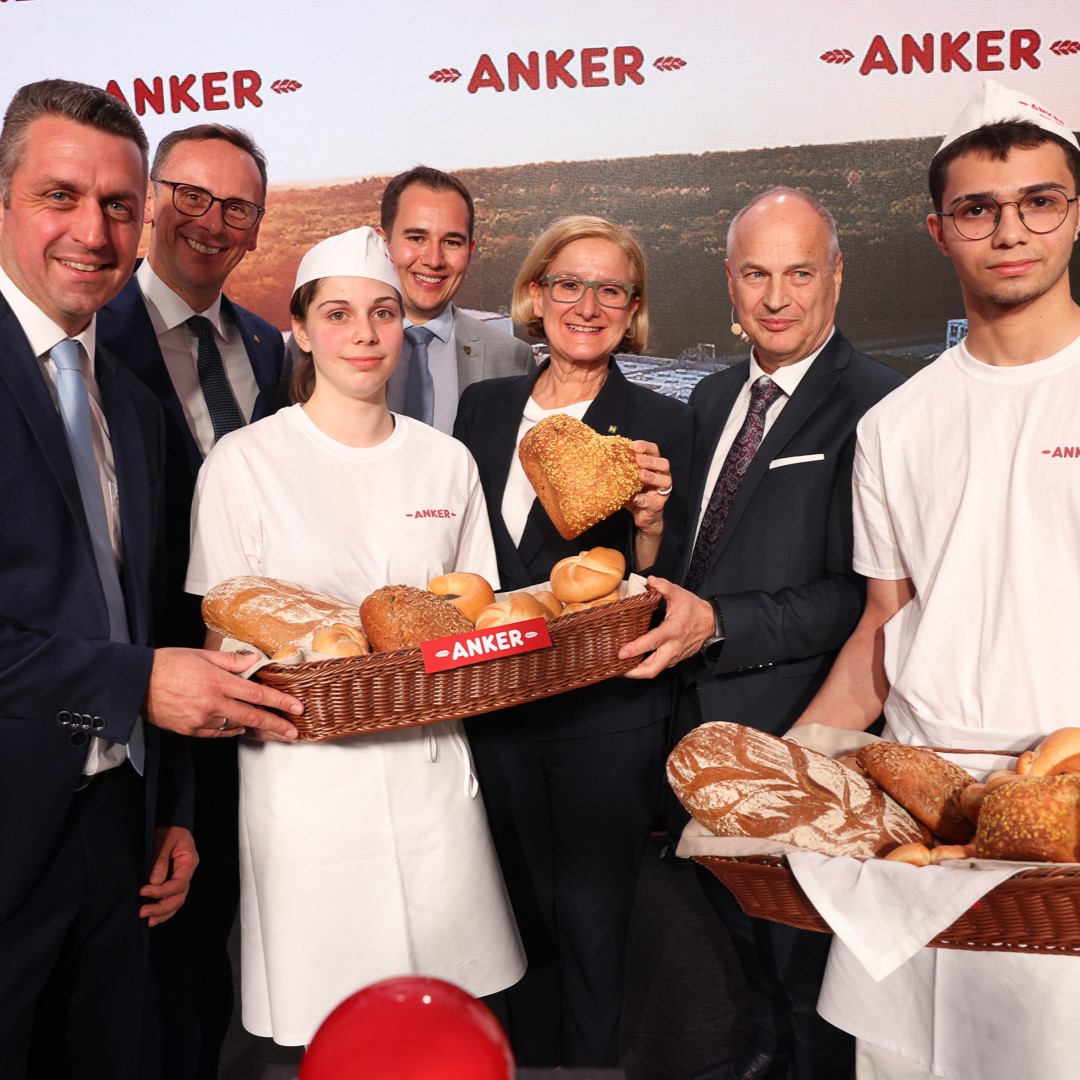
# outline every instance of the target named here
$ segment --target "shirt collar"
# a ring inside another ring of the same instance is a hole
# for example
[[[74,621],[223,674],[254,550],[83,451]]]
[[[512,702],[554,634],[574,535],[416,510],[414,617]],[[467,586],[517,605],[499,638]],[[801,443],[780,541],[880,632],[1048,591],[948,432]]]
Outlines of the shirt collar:
[[[835,326],[830,328],[829,335],[818,349],[800,361],[779,367],[771,374],[763,371],[758,362],[755,350],[751,352],[749,373],[747,387],[752,386],[760,376],[767,374],[770,379],[777,384],[788,398],[792,395],[816,358],[831,340],[835,333]]]
[[[0,266],[0,291],[19,323],[29,343],[30,349],[37,358],[46,357],[58,342],[70,336],[81,343],[89,359],[89,374],[94,375],[95,367],[96,313],[92,317],[87,327],[78,335],[69,335],[30,300]]]
[[[452,304],[448,304],[445,310],[437,317],[423,324],[427,328],[444,344],[448,342],[454,326],[454,308]],[[403,322],[405,327],[416,325],[406,317]]]
[[[142,260],[135,273],[141,291],[147,303],[147,308],[157,335],[184,324],[193,315],[200,315],[208,319],[222,340],[229,341],[228,329],[221,313],[222,293],[218,293],[213,302],[205,311],[197,312],[158,276],[147,258]]]

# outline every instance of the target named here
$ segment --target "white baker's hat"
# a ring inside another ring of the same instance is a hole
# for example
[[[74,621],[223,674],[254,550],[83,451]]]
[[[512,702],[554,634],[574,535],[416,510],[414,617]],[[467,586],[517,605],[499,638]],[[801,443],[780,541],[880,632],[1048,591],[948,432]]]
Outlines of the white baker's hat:
[[[1027,95],[1007,88],[988,78],[977,93],[969,100],[936,152],[934,156],[957,139],[982,126],[1018,120],[1028,121],[1065,140],[1078,149],[1080,145],[1071,129],[1058,115]]]
[[[402,292],[399,278],[385,242],[372,227],[363,226],[322,240],[309,250],[302,259],[297,272],[294,291],[311,281],[327,277],[364,277],[379,280],[394,288],[400,297]]]

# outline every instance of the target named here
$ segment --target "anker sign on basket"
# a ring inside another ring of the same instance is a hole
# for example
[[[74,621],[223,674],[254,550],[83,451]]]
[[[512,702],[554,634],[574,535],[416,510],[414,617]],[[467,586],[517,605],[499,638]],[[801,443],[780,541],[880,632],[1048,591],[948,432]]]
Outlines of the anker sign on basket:
[[[421,644],[426,672],[431,673],[474,664],[499,657],[525,653],[552,646],[552,642],[544,618],[537,618],[495,629],[471,631],[457,635],[430,640]]]

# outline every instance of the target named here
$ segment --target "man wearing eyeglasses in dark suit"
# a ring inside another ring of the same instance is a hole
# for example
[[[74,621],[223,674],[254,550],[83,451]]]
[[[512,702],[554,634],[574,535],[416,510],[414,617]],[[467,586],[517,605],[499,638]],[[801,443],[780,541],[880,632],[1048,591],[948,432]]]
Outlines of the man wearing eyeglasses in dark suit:
[[[268,415],[277,409],[285,353],[281,333],[265,320],[231,302],[222,291],[231,272],[257,244],[266,196],[266,158],[247,133],[223,125],[205,124],[173,132],[160,141],[151,169],[144,218],[151,226],[148,254],[118,297],[98,314],[98,338],[157,395],[166,412],[167,458],[165,497],[168,558],[167,602],[156,612],[158,644],[202,646],[204,633],[197,599],[184,593],[192,496],[199,467],[216,440],[228,431]],[[151,1020],[144,1043],[144,1077],[217,1078],[217,1061],[233,1007],[232,975],[226,945],[238,903],[236,750],[232,740],[207,740],[192,748],[196,780],[195,831],[202,861],[185,920],[152,935],[151,957],[161,1009],[147,1008]],[[152,1030],[158,1012],[166,1030]]]

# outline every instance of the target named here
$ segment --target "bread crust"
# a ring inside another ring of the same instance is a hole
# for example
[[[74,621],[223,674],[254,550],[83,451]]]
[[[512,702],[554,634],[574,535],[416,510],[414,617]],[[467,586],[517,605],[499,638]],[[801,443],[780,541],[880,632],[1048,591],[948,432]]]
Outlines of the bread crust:
[[[1080,774],[1064,774],[1056,776],[1019,778],[1016,782],[1003,784],[985,793],[975,838],[975,849],[977,858],[1043,862],[1080,862]]]
[[[202,601],[202,614],[205,625],[215,633],[253,645],[269,655],[285,650],[310,647],[314,633],[322,627],[339,623],[361,632],[358,608],[326,594],[306,589],[295,583],[269,577],[239,576],[224,580],[208,592]]]
[[[476,622],[476,629],[482,630],[538,618],[550,618],[547,607],[533,595],[526,592],[513,592],[504,600],[490,604],[481,611]]]
[[[389,585],[376,590],[362,602],[360,609],[360,616],[363,628],[375,650],[379,652],[415,647],[428,640],[470,631],[474,626],[451,603],[431,592],[405,585]]]
[[[612,515],[644,487],[631,440],[618,436],[602,436],[580,420],[565,414],[555,414],[540,421],[523,438],[519,447],[519,457],[526,475],[560,536],[568,540],[575,538],[600,521]]]
[[[450,598],[450,603],[466,618],[474,625],[481,611],[495,600],[494,592],[486,579],[478,574],[460,571],[439,576],[428,582],[428,590],[438,595]]]
[[[551,589],[557,599],[564,603],[587,603],[607,596],[617,591],[626,569],[625,556],[615,549],[596,547],[558,561],[552,568],[550,578]]]

